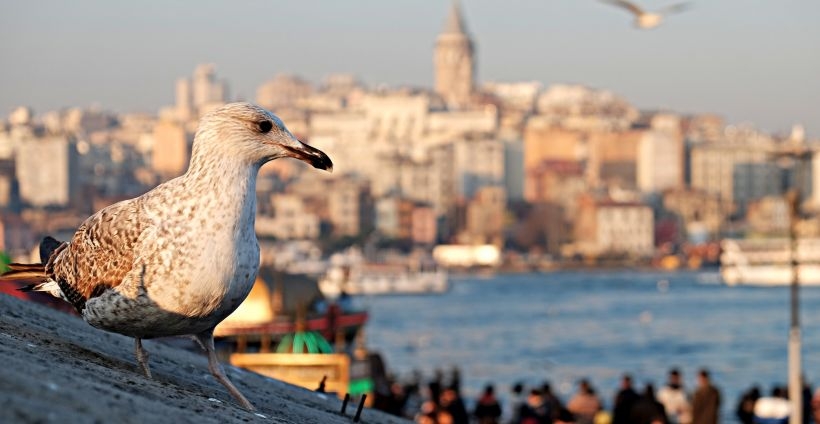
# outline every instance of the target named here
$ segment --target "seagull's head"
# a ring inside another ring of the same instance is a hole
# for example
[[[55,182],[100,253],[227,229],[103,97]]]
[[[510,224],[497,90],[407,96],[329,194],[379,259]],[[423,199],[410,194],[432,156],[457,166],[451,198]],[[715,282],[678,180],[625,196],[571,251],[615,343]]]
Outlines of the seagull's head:
[[[284,157],[291,157],[301,160],[318,169],[332,171],[333,165],[329,157],[322,151],[299,141],[285,126],[281,119],[272,113],[258,106],[243,102],[238,102],[225,105],[208,113],[202,118],[195,138],[193,155],[197,156],[197,150],[206,150],[218,152],[218,154],[239,156],[255,164],[262,164],[272,160]]]

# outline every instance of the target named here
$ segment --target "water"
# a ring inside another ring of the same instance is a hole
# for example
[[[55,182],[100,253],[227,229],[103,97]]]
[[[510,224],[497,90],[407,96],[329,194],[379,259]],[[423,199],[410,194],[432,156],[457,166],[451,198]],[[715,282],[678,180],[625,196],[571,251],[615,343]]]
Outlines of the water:
[[[443,295],[366,297],[357,300],[372,313],[367,329],[368,346],[383,353],[390,370],[404,377],[417,368],[428,378],[436,368],[447,371],[456,365],[460,368],[466,397],[475,398],[486,383],[496,383],[497,393],[506,394],[517,380],[536,385],[548,379],[565,401],[574,393],[577,379],[589,377],[609,409],[622,373],[630,372],[639,388],[648,381],[661,386],[671,365],[682,369],[687,391],[694,389],[696,371],[707,366],[723,395],[722,416],[732,418],[738,395],[755,383],[768,393],[773,384],[787,384],[787,344],[789,321],[789,288],[726,287],[720,284],[716,273],[663,273],[620,271],[588,271],[539,274],[455,278],[449,293]],[[803,369],[809,381],[820,382],[820,313],[820,288],[801,289],[801,322],[803,334]]]

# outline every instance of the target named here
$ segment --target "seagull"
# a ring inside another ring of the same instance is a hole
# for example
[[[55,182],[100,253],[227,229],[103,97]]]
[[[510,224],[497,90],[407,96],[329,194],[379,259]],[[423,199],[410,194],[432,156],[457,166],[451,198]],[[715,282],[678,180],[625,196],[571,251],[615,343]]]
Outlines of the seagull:
[[[651,29],[657,27],[662,21],[664,16],[671,13],[681,12],[689,8],[689,3],[681,3],[665,7],[654,13],[646,12],[638,6],[633,3],[626,0],[599,0],[605,3],[611,4],[626,9],[635,15],[635,26],[641,29]]]
[[[40,264],[11,264],[4,278],[30,283],[23,291],[43,291],[71,303],[87,323],[97,328],[135,338],[135,357],[146,377],[151,378],[147,353],[142,346],[141,340],[159,337],[191,335],[207,353],[210,372],[245,409],[254,410],[251,404],[228,379],[214,351],[213,329],[240,305],[252,288],[259,267],[259,248],[254,229],[256,206],[255,186],[259,169],[265,162],[290,156],[323,170],[332,171],[332,162],[324,152],[298,141],[278,117],[262,108],[248,103],[230,103],[202,116],[194,139],[189,167],[185,174],[162,184],[141,196],[111,205],[90,216],[67,243],[47,237],[40,243]]]

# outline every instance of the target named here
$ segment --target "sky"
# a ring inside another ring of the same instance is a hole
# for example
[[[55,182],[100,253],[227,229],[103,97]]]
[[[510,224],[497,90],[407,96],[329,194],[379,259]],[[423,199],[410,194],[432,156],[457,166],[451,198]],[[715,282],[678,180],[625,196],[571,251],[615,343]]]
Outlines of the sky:
[[[353,73],[367,84],[433,86],[432,49],[449,10],[449,0],[256,0],[218,1],[0,0],[0,114],[7,114],[14,106],[29,105],[39,112],[65,107],[97,105],[110,110],[153,112],[173,102],[174,80],[191,74],[197,63],[215,63],[218,76],[228,79],[232,95],[253,101],[257,86],[280,72],[297,74],[317,83],[331,73]],[[476,42],[478,81],[539,81],[545,84],[576,83],[614,91],[641,109],[660,109],[686,113],[718,113],[732,123],[749,122],[766,131],[785,134],[794,123],[802,123],[811,137],[820,137],[820,2],[812,0],[696,0],[689,11],[671,16],[656,30],[636,30],[627,11],[593,0],[461,0],[467,27]],[[650,11],[677,1],[635,0]]]

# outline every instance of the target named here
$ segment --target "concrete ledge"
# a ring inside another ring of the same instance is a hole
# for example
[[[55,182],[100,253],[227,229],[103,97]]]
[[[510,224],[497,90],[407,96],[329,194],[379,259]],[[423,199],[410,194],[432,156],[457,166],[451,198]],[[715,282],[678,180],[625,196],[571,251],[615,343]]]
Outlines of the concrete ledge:
[[[228,376],[257,408],[262,417],[240,408],[223,387],[213,379],[207,369],[205,356],[147,340],[144,345],[149,354],[154,379],[145,379],[136,365],[133,353],[133,339],[92,328],[81,319],[0,293],[0,423],[187,423],[287,423],[302,424],[351,423],[355,405],[348,405],[348,416],[340,416],[341,401],[334,397],[320,394],[226,365]],[[402,419],[371,410],[364,410],[361,423],[408,423]]]

